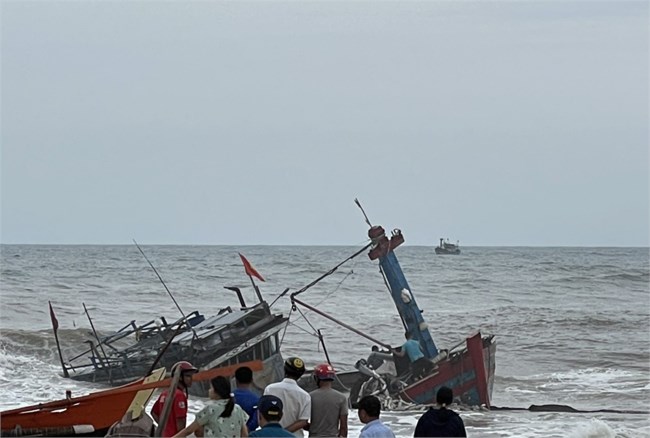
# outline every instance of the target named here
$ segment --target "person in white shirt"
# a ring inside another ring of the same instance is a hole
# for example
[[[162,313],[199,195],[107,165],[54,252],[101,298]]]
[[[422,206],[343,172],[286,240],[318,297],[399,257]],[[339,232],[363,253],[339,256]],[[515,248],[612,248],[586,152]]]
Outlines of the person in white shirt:
[[[380,420],[381,402],[376,396],[368,395],[361,399],[358,404],[358,416],[361,422],[365,424],[360,433],[359,438],[395,438],[395,436],[391,429]]]
[[[283,403],[283,415],[280,423],[283,428],[291,432],[298,437],[304,437],[303,427],[307,426],[311,411],[311,397],[307,392],[298,386],[297,381],[305,372],[305,366],[303,360],[297,357],[289,357],[284,364],[285,378],[280,382],[274,383],[269,385],[265,388],[264,395],[273,395],[281,399]]]

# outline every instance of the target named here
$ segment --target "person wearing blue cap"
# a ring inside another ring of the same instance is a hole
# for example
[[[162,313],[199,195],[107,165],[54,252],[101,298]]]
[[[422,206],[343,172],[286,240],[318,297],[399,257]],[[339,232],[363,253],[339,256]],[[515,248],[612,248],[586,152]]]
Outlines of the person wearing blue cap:
[[[283,404],[281,398],[271,395],[265,395],[259,398],[257,409],[258,421],[261,428],[249,433],[249,437],[295,437],[295,435],[282,427],[279,423],[283,414]]]

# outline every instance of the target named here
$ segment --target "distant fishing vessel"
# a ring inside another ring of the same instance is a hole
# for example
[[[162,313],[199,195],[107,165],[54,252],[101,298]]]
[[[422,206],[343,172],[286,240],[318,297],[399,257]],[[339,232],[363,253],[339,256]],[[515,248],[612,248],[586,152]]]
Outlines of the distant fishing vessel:
[[[457,255],[461,253],[458,241],[454,244],[450,243],[448,238],[445,242],[443,238],[440,238],[440,243],[435,249],[435,253],[441,255]]]

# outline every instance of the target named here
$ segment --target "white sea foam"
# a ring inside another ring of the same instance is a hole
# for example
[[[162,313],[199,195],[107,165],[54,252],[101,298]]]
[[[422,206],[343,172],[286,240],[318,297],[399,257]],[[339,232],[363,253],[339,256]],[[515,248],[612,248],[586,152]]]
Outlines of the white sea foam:
[[[538,389],[546,391],[558,391],[570,393],[578,391],[585,393],[596,393],[605,391],[611,393],[619,393],[641,392],[646,390],[643,379],[648,377],[638,372],[626,370],[607,368],[587,368],[553,373],[548,377],[548,381],[537,386]],[[538,378],[542,376],[535,376]]]
[[[588,421],[577,424],[569,433],[568,438],[615,438],[617,433],[608,425],[605,422],[595,418],[593,418]]]
[[[622,274],[640,272],[647,278],[649,253],[646,248],[629,249],[531,248],[473,248],[460,258],[449,259],[432,255],[432,248],[403,246],[396,253],[434,338],[440,346],[450,346],[476,328],[498,323],[496,366],[492,404],[499,406],[524,407],[548,403],[568,404],[578,409],[612,409],[648,411],[650,396],[647,331],[649,316],[650,291],[624,275],[603,278],[601,265]],[[71,356],[65,349],[82,346],[90,328],[80,303],[86,302],[99,332],[120,328],[131,320],[142,322],[165,316],[169,318],[177,313],[160,284],[132,246],[35,246],[16,246],[0,253],[3,269],[0,368],[0,407],[11,408],[61,398],[68,388],[77,396],[91,392],[102,386],[62,378],[46,302],[51,300],[58,315],[64,359]],[[236,297],[218,292],[226,284],[242,284],[243,273],[235,247],[160,246],[152,248],[154,263],[186,313],[196,309],[209,316],[226,305],[236,305]],[[402,324],[374,263],[362,257],[355,259],[354,275],[347,275],[350,269],[341,269],[304,294],[307,301],[321,302],[320,309],[393,346],[403,342]],[[519,411],[476,411],[460,409],[470,437],[565,437],[576,428],[590,424],[590,418],[597,418],[616,433],[616,438],[650,436],[649,415],[614,413],[585,414]],[[260,289],[270,302],[287,286],[297,291],[357,249],[334,247],[252,247],[246,251],[267,281]],[[372,344],[322,318],[309,314],[310,321],[323,330],[330,357],[339,369],[349,369],[360,357],[366,358]],[[324,360],[316,337],[291,324],[282,347],[284,355],[301,355],[310,367]],[[411,436],[421,412],[382,412],[382,417],[399,436]],[[350,437],[357,436],[362,426],[353,410],[350,414]],[[291,306],[287,296],[275,303],[274,310],[287,314]],[[206,402],[190,397],[191,416]],[[250,287],[244,290],[248,303],[256,298]],[[299,320],[300,328],[309,329],[305,321]]]

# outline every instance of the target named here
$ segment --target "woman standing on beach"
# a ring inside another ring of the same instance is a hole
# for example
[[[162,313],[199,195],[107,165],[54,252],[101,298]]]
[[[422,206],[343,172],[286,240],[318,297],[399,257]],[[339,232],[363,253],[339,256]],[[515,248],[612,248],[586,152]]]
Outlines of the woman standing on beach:
[[[229,380],[221,375],[211,380],[211,387],[209,391],[209,397],[214,401],[200,411],[197,415],[193,423],[179,432],[173,437],[185,437],[203,428],[205,437],[248,437],[248,431],[246,425],[248,419],[248,415],[239,405],[235,404]]]
[[[455,412],[447,408],[453,401],[453,391],[448,387],[443,386],[438,391],[436,396],[438,407],[437,409],[431,408],[423,414],[417,423],[413,437],[467,437],[462,418]]]

